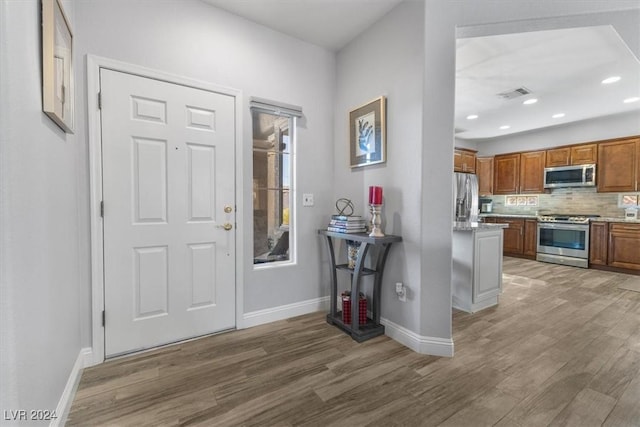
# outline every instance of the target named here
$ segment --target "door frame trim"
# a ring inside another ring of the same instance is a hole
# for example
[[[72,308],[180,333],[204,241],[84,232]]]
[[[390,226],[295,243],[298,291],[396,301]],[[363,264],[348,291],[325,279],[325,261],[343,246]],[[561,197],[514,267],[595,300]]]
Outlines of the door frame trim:
[[[241,164],[243,158],[242,129],[243,96],[240,90],[222,86],[140,66],[93,55],[87,55],[87,106],[90,202],[91,270],[91,302],[92,349],[93,359],[91,365],[103,363],[105,359],[105,330],[102,324],[102,312],[105,308],[104,303],[104,261],[103,220],[100,207],[102,199],[102,132],[98,99],[100,88],[100,69],[107,69],[231,96],[235,99],[235,165],[236,242],[235,247],[235,296],[236,300],[235,315],[236,330],[243,328],[243,280],[244,262],[241,256],[244,252],[244,228],[242,224],[243,203],[242,190],[244,188]]]

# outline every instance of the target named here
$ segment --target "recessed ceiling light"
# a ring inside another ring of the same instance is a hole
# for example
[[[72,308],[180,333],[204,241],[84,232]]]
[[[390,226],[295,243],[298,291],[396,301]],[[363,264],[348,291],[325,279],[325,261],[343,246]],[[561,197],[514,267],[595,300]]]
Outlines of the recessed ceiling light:
[[[611,84],[619,81],[622,78],[619,76],[612,76],[602,80],[601,84]]]
[[[508,125],[503,125],[502,127],[501,125],[499,129],[501,130],[505,130],[510,128],[510,126]]]
[[[561,118],[565,116],[565,113],[559,113],[552,115],[552,118]]]
[[[528,99],[523,102],[524,105],[529,105],[534,104],[538,102],[538,99],[534,98],[530,98],[532,99]]]
[[[631,103],[635,102],[640,101],[640,97],[631,97],[626,99],[622,102],[627,103]]]
[[[471,114],[466,117],[467,120],[473,120],[478,118],[479,116],[475,114]]]

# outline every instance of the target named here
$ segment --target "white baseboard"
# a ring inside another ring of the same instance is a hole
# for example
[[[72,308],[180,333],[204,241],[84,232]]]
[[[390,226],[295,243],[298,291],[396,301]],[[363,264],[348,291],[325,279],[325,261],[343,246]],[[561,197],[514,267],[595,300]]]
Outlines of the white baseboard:
[[[65,426],[69,412],[84,368],[91,365],[93,360],[92,348],[83,348],[80,351],[71,372],[56,409],[56,414],[57,418],[51,421],[50,426],[51,427]]]
[[[330,297],[326,296],[313,299],[256,311],[245,313],[243,317],[243,323],[242,327],[246,328],[260,325],[297,316],[311,313],[319,311],[328,311]]]
[[[386,335],[418,353],[438,356],[453,357],[454,351],[454,344],[452,339],[447,339],[435,337],[428,337],[419,335],[414,332],[387,319],[381,318],[380,323],[385,326],[385,335]]]

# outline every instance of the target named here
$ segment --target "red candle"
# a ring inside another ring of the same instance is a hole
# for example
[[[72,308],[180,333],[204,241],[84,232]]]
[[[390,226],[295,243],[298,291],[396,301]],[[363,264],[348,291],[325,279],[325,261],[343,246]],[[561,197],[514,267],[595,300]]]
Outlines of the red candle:
[[[378,186],[371,186],[369,190],[369,203],[373,205],[382,205],[382,196],[383,192],[382,187]]]

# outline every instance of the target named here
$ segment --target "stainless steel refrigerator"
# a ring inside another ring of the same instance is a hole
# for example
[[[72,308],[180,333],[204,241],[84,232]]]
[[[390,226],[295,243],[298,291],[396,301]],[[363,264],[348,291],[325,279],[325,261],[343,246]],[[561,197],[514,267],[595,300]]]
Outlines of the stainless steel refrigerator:
[[[476,174],[462,173],[454,173],[453,191],[454,211],[454,221],[461,222],[477,222],[479,212],[478,197],[478,183]]]

